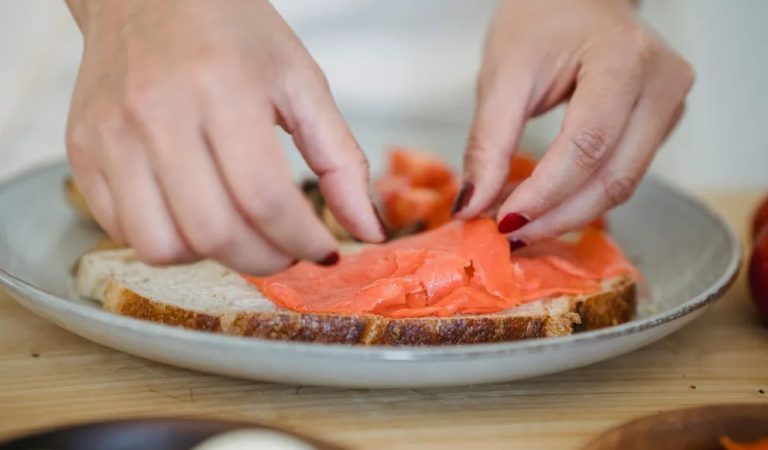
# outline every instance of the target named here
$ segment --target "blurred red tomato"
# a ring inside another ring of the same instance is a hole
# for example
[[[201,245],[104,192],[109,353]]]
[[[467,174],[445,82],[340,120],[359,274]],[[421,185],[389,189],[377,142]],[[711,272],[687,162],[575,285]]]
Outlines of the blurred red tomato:
[[[441,159],[436,155],[426,152],[411,149],[404,147],[395,147],[390,150],[389,157],[389,175],[402,176],[407,178],[411,186],[431,188],[439,188],[451,183],[455,183],[456,177],[449,166]]]
[[[509,182],[518,183],[529,177],[533,172],[538,161],[534,157],[529,155],[522,151],[520,151],[513,156],[510,163],[510,168],[507,179]]]
[[[758,207],[755,212],[753,219],[752,226],[752,238],[756,239],[759,233],[768,226],[768,196],[766,196],[762,202]]]
[[[759,311],[764,319],[768,320],[768,226],[758,235],[758,239],[752,253],[749,267],[748,278],[749,284],[753,299]]]
[[[382,212],[385,223],[391,228],[398,229],[421,223],[428,229],[436,228],[450,220],[452,204],[458,190],[458,178],[447,164],[435,155],[402,147],[391,149],[389,156],[389,166],[386,172],[377,178],[375,185],[382,202]]]
[[[593,220],[588,226],[605,232],[608,232],[608,223],[607,218],[603,217],[597,217],[599,218]]]

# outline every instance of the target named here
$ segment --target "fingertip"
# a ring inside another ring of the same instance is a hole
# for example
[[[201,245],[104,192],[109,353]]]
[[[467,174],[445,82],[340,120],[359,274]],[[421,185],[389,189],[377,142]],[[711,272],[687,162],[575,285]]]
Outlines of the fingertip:
[[[466,209],[470,202],[474,193],[475,187],[474,183],[468,181],[464,181],[461,188],[458,193],[453,203],[451,213],[451,217],[458,218],[461,212]]]
[[[336,251],[332,251],[319,260],[318,259],[317,264],[324,266],[332,266],[338,263],[340,259],[340,254]]]
[[[513,212],[502,215],[504,216],[500,219],[498,223],[498,231],[503,234],[508,234],[518,230],[522,228],[528,224],[530,220],[527,216],[517,212]]]
[[[514,252],[523,248],[527,246],[527,244],[525,241],[518,239],[512,239],[509,241],[510,251]]]
[[[380,235],[381,235],[381,239],[376,242],[381,242],[385,240],[389,237],[389,232],[388,228],[383,220],[379,210],[376,206],[372,204],[373,211],[376,218],[378,222]]]
[[[322,193],[328,207],[340,225],[352,235],[364,242],[375,243],[384,241],[387,237],[386,227],[371,199],[367,187],[367,182],[363,174],[352,172],[347,168],[342,168],[338,170],[321,175],[320,184]]]

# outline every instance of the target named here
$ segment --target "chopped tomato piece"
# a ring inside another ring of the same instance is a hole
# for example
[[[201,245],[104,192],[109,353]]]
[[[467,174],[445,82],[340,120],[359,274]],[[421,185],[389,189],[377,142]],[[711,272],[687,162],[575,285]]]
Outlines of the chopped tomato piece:
[[[608,231],[608,223],[606,218],[604,217],[598,217],[598,218],[594,220],[589,224],[588,223],[588,227],[595,228],[602,231]]]
[[[392,228],[402,228],[422,222],[427,229],[436,228],[450,220],[452,203],[458,191],[458,179],[449,166],[436,156],[425,152],[411,150],[401,147],[391,150],[389,157],[388,171],[377,179],[375,185],[382,202],[382,211],[385,222]]]
[[[426,152],[407,149],[403,147],[398,147],[390,150],[390,160],[389,175],[400,175],[407,178],[412,186],[439,188],[457,181],[453,172],[449,166],[437,156]]]
[[[537,163],[536,159],[533,157],[524,153],[518,152],[513,157],[510,163],[510,168],[507,181],[512,182],[519,182],[531,176]]]

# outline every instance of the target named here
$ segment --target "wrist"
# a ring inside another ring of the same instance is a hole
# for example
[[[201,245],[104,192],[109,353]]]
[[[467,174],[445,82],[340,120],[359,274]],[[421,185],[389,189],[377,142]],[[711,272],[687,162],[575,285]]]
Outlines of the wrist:
[[[122,22],[131,15],[131,11],[135,9],[138,2],[134,1],[116,0],[112,1],[108,0],[65,0],[66,4],[82,33],[84,37],[91,33],[93,29],[106,26],[109,29],[115,26],[119,27]]]

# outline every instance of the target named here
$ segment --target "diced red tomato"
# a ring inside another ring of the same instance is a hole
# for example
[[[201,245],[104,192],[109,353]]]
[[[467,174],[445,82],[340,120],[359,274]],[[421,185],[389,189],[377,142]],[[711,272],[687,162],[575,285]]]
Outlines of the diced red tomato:
[[[392,228],[401,228],[422,221],[428,229],[435,228],[449,221],[452,204],[458,189],[457,177],[448,165],[436,156],[428,153],[398,147],[390,151],[388,171],[376,180],[376,188],[382,201],[384,221]]]
[[[762,232],[758,235],[750,260],[748,272],[748,280],[753,300],[759,312],[765,320],[768,320],[768,228],[764,228]]]
[[[527,178],[532,174],[537,162],[535,158],[522,152],[518,152],[513,157],[510,164],[510,168],[507,181],[519,183],[521,181]]]
[[[437,156],[426,152],[411,150],[401,147],[390,150],[390,163],[389,174],[394,175],[401,175],[408,178],[412,186],[438,188],[455,182],[456,178],[450,167]]]
[[[766,196],[756,210],[753,218],[752,227],[752,238],[755,240],[762,230],[768,228],[768,196]]]
[[[608,222],[606,218],[604,217],[599,217],[593,221],[587,226],[598,229],[602,231],[608,231]]]
[[[387,222],[389,226],[396,228],[403,227],[416,222],[423,221],[432,213],[440,199],[437,191],[431,189],[408,186],[408,188],[392,193],[388,198],[384,199],[384,209]]]

